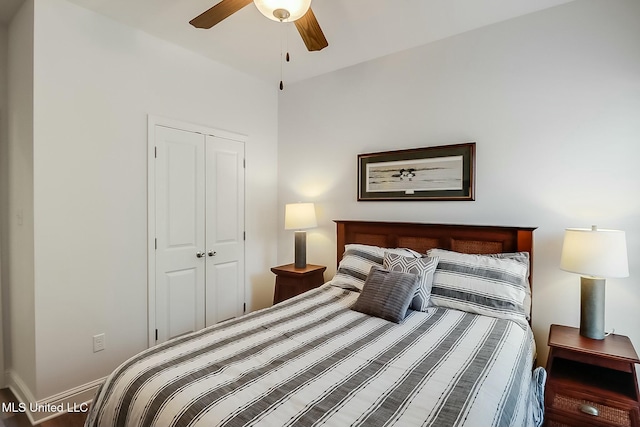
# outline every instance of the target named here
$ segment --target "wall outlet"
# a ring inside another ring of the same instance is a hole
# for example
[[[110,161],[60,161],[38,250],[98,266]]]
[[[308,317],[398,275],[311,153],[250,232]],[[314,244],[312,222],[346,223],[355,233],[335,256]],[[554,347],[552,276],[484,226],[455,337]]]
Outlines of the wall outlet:
[[[93,353],[101,351],[105,349],[105,335],[103,332],[102,334],[96,335],[93,336]]]

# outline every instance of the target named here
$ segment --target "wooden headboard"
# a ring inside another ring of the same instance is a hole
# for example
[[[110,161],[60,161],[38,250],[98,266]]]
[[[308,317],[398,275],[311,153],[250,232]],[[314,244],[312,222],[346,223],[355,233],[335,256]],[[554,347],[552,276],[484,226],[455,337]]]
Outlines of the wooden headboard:
[[[536,227],[514,227],[412,223],[336,220],[337,228],[337,264],[341,260],[346,244],[357,243],[389,248],[401,247],[410,248],[424,254],[430,248],[441,248],[463,253],[482,254],[525,251],[530,253],[530,284],[533,284],[533,232]]]

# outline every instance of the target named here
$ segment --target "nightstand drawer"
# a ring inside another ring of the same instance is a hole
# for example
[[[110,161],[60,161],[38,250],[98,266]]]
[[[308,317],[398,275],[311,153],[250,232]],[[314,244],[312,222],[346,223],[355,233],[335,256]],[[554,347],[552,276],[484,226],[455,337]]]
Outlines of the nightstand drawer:
[[[606,402],[584,396],[568,391],[561,390],[555,393],[551,397],[551,401],[547,403],[547,407],[550,413],[550,419],[546,426],[560,425],[595,426],[638,427],[638,409],[624,404],[610,401]],[[589,405],[597,409],[598,414],[597,416],[586,414],[580,410],[582,405]],[[553,414],[567,416],[576,423],[558,422],[553,420]]]
[[[572,427],[571,425],[561,422],[553,420],[548,420],[544,425],[544,427]]]

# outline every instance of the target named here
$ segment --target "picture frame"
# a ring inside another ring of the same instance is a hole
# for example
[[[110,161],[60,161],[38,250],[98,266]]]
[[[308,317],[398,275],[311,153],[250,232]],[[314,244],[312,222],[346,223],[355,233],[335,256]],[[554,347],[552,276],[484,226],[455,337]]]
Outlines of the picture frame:
[[[400,200],[417,201],[475,201],[475,160],[476,142],[467,143],[363,154],[358,154],[358,201],[396,201]]]

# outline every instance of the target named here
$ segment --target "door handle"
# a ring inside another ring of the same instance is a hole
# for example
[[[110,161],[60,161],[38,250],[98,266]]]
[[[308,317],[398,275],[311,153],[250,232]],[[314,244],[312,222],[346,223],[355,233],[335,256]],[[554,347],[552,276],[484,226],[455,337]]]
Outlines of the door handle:
[[[212,257],[216,255],[217,253],[216,251],[210,250],[208,252],[208,256]]]
[[[205,253],[203,252],[197,252],[196,255],[197,258],[201,258],[205,256]]]

